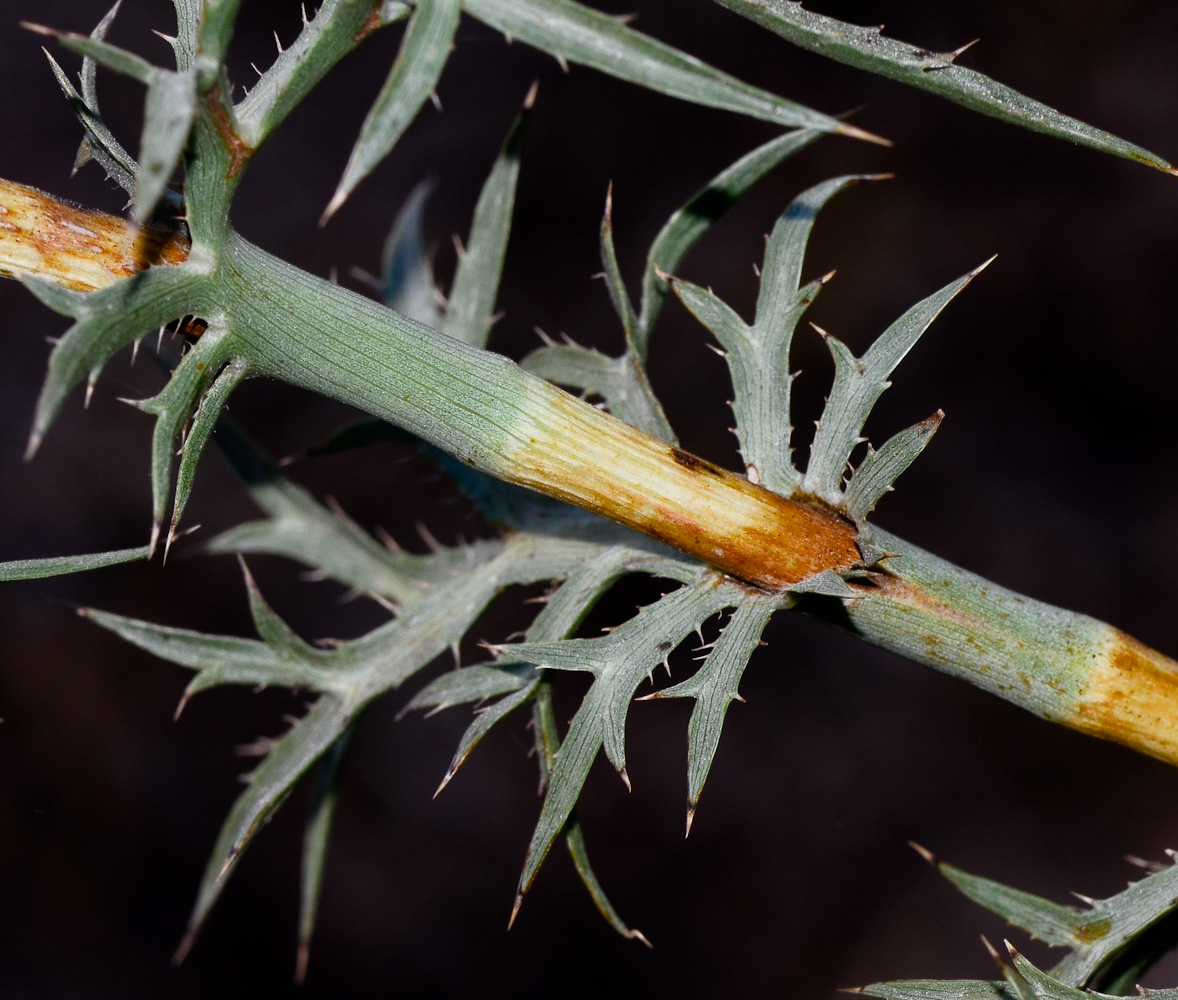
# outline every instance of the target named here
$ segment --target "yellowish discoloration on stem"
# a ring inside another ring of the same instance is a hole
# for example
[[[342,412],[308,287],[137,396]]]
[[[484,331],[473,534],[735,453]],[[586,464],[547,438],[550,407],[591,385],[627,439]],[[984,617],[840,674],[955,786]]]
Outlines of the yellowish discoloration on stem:
[[[1107,638],[1092,655],[1093,665],[1080,695],[1078,729],[1123,744],[1172,764],[1178,764],[1178,663],[1146,646],[1124,633],[1109,627]]]
[[[854,527],[836,515],[791,501],[631,427],[553,387],[536,418],[528,443],[511,455],[515,481],[594,511],[657,538],[740,579],[776,591],[824,570],[848,569],[860,561]]]
[[[0,179],[0,276],[19,278],[28,273],[78,291],[93,291],[155,264],[179,264],[188,256],[189,244],[176,237],[150,229],[137,229],[121,218],[68,205],[35,189]]]

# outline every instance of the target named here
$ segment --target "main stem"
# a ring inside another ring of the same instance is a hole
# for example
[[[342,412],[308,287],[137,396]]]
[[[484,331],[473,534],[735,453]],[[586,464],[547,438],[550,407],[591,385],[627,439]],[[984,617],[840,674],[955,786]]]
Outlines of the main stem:
[[[591,510],[653,536],[756,587],[777,591],[825,570],[848,570],[860,562],[856,529],[835,513],[790,500],[651,437],[521,371],[510,361],[400,320],[375,303],[298,270],[231,235],[219,271],[245,351],[258,371],[350,402],[408,428],[484,471]],[[1050,720],[1112,740],[1178,765],[1178,664],[1104,623],[1016,595],[873,528],[873,544],[895,554],[847,599],[814,598],[810,610],[878,645],[969,681]],[[180,263],[190,248],[181,240],[130,228],[121,219],[69,207],[37,191],[0,180],[0,276],[34,274],[80,291],[103,287],[148,265]]]

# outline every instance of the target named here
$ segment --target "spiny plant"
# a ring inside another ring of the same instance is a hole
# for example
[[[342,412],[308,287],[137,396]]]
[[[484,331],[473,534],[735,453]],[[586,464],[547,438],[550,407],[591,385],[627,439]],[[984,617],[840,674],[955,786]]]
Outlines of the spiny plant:
[[[765,246],[755,313],[750,322],[710,290],[674,276],[685,255],[735,202],[769,172],[826,134],[882,142],[849,123],[748,85],[613,18],[571,0],[327,0],[240,100],[224,65],[239,4],[234,0],[176,0],[175,69],[164,69],[106,41],[117,5],[89,36],[28,25],[84,58],[78,84],[50,57],[51,69],[85,131],[77,163],[96,162],[129,194],[130,222],[70,208],[30,189],[0,181],[0,268],[74,324],[54,347],[28,445],[31,458],[69,396],[84,382],[87,399],[114,353],[170,326],[184,339],[179,359],[155,349],[171,373],[161,393],[135,404],[155,419],[151,456],[152,525],[148,544],[118,552],[0,564],[2,579],[31,579],[143,559],[174,545],[206,445],[216,440],[264,516],[213,538],[206,551],[239,555],[257,639],[197,633],[84,608],[82,615],[133,644],[195,672],[183,699],[221,684],[287,688],[313,694],[312,707],[282,735],[258,743],[262,759],[227,817],[209,860],[179,957],[187,953],[249,842],[305,773],[319,767],[304,844],[298,975],[305,975],[345,752],[364,709],[461,643],[497,594],[522,584],[549,586],[522,641],[487,645],[488,660],[434,677],[408,701],[407,710],[478,706],[441,783],[443,788],[486,733],[518,709],[531,712],[544,799],[524,860],[511,920],[553,845],[563,837],[594,903],[619,933],[645,941],[614,909],[592,869],[575,806],[600,752],[628,785],[625,724],[634,698],[690,698],[686,826],[688,833],[744,670],[776,611],[802,610],[986,689],[1043,717],[1178,763],[1176,664],[1105,624],[1007,592],[873,525],[868,517],[938,430],[940,412],[872,447],[862,432],[898,364],[984,264],[918,302],[887,327],[861,357],[820,329],[835,375],[803,469],[792,458],[791,345],[808,308],[832,276],[803,281],[806,244],[824,204],[868,175],[836,177],[800,193],[776,220]],[[391,150],[437,86],[463,14],[554,56],[693,103],[746,115],[789,129],[722,171],[669,219],[650,246],[635,300],[617,259],[609,195],[599,232],[602,272],[626,345],[619,357],[551,340],[517,364],[488,350],[534,88],[486,180],[449,293],[439,300],[423,231],[424,186],[407,198],[385,248],[378,302],[296,269],[248,242],[229,225],[230,206],[254,153],[338,62],[381,27],[407,21],[398,56],[359,136],[324,221]],[[457,484],[498,530],[497,536],[416,556],[384,543],[298,485],[222,412],[233,391],[249,377],[274,378],[339,399],[372,415],[310,450],[319,454],[391,439],[411,442]],[[1125,892],[1078,912],[942,865],[942,872],[968,896],[1069,956],[1045,974],[1012,949],[1002,981],[873,984],[865,992],[880,997],[1069,998],[1093,986],[1119,993],[1166,949],[1175,906],[1174,868],[1161,869]],[[1178,174],[1157,155],[1048,108],[955,62],[964,50],[933,52],[803,10],[784,0],[720,0],[721,4],[802,47],[922,88],[1011,123]],[[683,451],[645,371],[651,339],[671,292],[712,333],[729,368],[743,477]],[[284,556],[382,603],[392,617],[368,635],[324,648],[308,643],[267,605],[243,559],[260,553]],[[147,87],[138,158],[103,123],[96,88],[99,65]],[[591,610],[619,580],[637,573],[666,582],[663,596],[595,638],[576,635]],[[563,732],[552,696],[562,670],[590,674],[590,686]],[[654,687],[655,670],[696,634],[699,668],[678,683]]]

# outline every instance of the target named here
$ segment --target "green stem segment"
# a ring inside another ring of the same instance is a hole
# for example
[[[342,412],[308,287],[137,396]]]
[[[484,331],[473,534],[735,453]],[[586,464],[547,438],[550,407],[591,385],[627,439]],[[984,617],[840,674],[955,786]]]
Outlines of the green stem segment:
[[[481,470],[584,507],[658,538],[754,586],[777,591],[825,570],[850,570],[861,563],[856,529],[832,512],[786,499],[651,437],[527,374],[508,359],[450,339],[340,287],[306,274],[229,233],[211,279],[221,316],[209,317],[227,325],[234,353],[258,372],[328,395],[398,424]],[[1104,623],[1018,596],[872,527],[870,547],[892,553],[843,599],[835,621],[867,640],[980,686],[1045,718],[1178,764],[1178,665]],[[148,263],[182,259],[188,248],[174,240],[141,256],[120,219],[71,210],[30,189],[0,181],[0,274],[34,273],[74,288],[101,287]]]

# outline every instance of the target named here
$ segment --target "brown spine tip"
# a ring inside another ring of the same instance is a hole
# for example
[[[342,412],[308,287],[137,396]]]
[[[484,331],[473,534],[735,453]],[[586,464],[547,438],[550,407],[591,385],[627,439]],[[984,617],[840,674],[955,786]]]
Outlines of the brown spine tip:
[[[517,892],[507,926],[507,931],[511,930],[517,917],[523,902],[524,894],[522,890]]]
[[[915,841],[909,840],[907,843],[922,859],[932,866],[936,867],[938,863],[936,856],[930,851]]]

